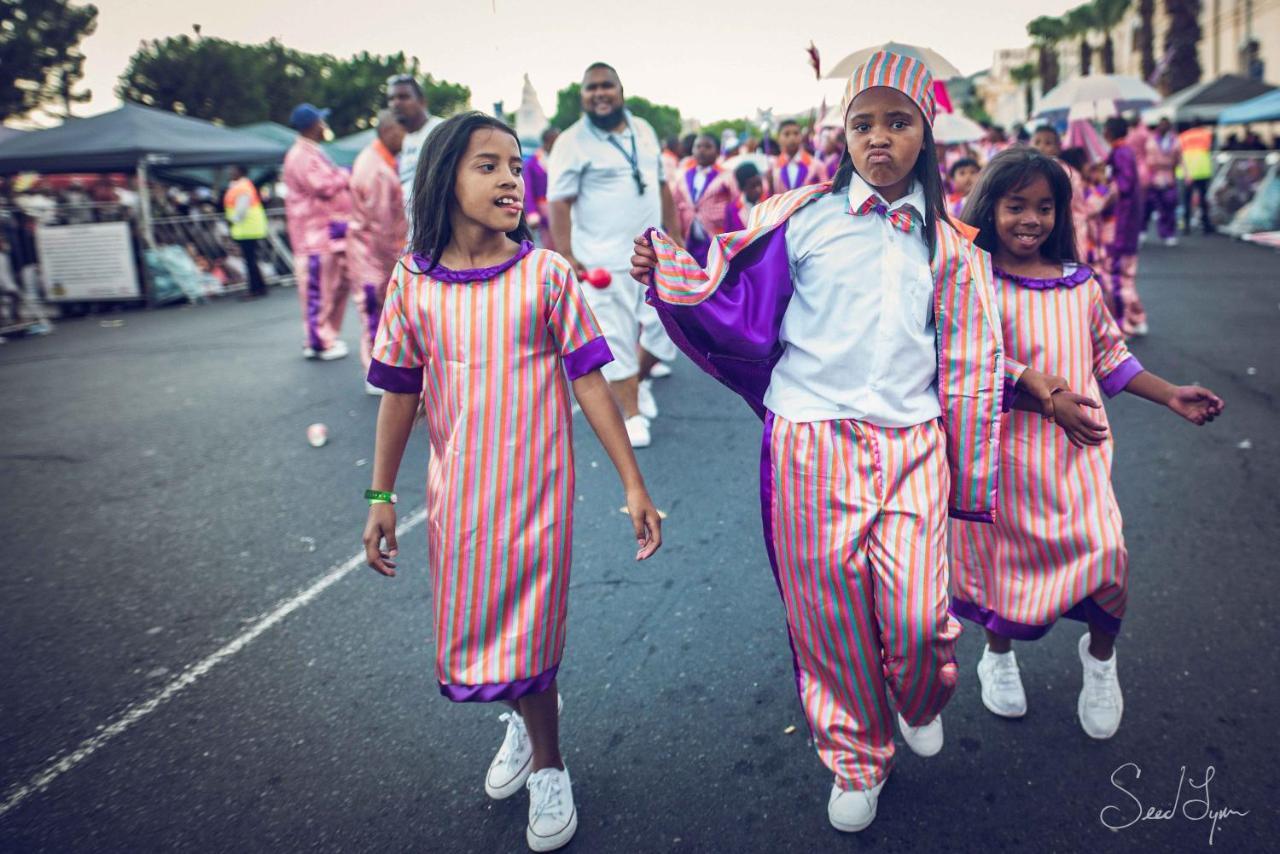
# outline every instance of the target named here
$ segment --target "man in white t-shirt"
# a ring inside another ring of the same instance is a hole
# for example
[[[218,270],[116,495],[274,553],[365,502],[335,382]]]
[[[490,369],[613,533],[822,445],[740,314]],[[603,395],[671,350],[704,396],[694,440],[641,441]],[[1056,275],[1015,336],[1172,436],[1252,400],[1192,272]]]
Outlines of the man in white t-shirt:
[[[623,89],[616,70],[604,63],[595,63],[586,70],[581,87],[583,116],[559,136],[548,164],[548,196],[552,236],[556,249],[570,261],[579,279],[586,279],[588,271],[605,270],[610,282],[603,288],[587,284],[582,289],[607,339],[615,360],[602,369],[620,404],[633,448],[650,444],[649,420],[658,414],[646,381],[655,364],[674,359],[676,351],[652,308],[644,302],[643,288],[628,275],[635,237],[654,226],[677,238],[680,232],[656,134],[648,123],[625,109]]]
[[[425,93],[416,78],[410,74],[397,74],[387,80],[387,105],[395,118],[406,130],[398,157],[398,172],[403,193],[410,233],[406,236],[411,238],[412,226],[412,192],[420,153],[428,134],[444,120],[429,113]]]

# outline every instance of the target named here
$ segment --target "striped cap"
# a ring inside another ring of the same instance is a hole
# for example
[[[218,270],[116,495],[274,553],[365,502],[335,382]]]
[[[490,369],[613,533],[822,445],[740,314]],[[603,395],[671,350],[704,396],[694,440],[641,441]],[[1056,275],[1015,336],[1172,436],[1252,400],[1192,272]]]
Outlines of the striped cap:
[[[885,51],[877,51],[855,70],[848,81],[842,101],[842,115],[846,117],[853,100],[866,89],[877,87],[894,88],[904,93],[917,105],[931,126],[937,109],[933,78],[924,63],[912,57]]]

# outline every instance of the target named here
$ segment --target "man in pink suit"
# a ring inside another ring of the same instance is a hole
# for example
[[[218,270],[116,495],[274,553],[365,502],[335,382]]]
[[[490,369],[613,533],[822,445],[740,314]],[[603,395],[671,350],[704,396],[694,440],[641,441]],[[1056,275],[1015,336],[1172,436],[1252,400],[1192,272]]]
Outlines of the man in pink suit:
[[[388,110],[378,115],[377,136],[355,159],[351,178],[352,216],[347,238],[347,260],[351,278],[360,288],[357,298],[361,316],[361,357],[366,373],[370,364],[370,356],[380,317],[387,284],[397,261],[404,250],[404,236],[407,231],[404,200],[396,159],[405,135],[405,129]],[[380,394],[381,390],[366,382],[366,392]]]
[[[778,142],[781,149],[781,153],[774,164],[771,175],[771,193],[775,195],[804,186],[818,184],[827,180],[828,176],[820,160],[814,157],[802,147],[803,133],[797,121],[788,119],[781,122],[778,128]]]
[[[728,230],[726,222],[727,213],[736,200],[738,192],[732,173],[717,164],[721,144],[715,137],[703,134],[697,138],[693,148],[695,164],[682,172],[674,186],[674,194],[682,235],[687,249],[701,265],[705,265],[712,237]]]
[[[349,351],[339,335],[350,287],[346,272],[345,239],[351,207],[347,174],[336,166],[320,146],[325,137],[328,110],[321,110],[310,104],[302,104],[294,109],[289,122],[300,135],[284,158],[283,179],[287,192],[285,200],[288,233],[295,260],[295,269],[306,337],[303,357],[330,360],[346,357]]]
[[[544,130],[541,136],[541,147],[525,159],[523,176],[525,184],[524,205],[526,220],[531,229],[536,230],[540,244],[543,248],[554,249],[550,231],[550,225],[547,196],[548,184],[547,160],[560,133],[559,129],[552,126]]]
[[[1169,246],[1177,245],[1177,211],[1179,192],[1176,170],[1182,159],[1182,151],[1178,136],[1167,118],[1161,118],[1154,135],[1149,135],[1146,145],[1146,159],[1150,182],[1147,189],[1148,209],[1156,211],[1158,236]]]

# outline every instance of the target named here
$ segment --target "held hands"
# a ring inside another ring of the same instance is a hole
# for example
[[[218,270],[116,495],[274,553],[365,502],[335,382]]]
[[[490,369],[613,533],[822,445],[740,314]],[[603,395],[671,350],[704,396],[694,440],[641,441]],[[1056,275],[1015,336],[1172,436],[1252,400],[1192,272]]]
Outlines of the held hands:
[[[1062,429],[1071,443],[1078,448],[1103,444],[1107,437],[1107,429],[1105,425],[1086,416],[1082,407],[1101,408],[1099,403],[1087,397],[1065,390],[1060,390],[1052,395],[1053,419]]]
[[[1170,409],[1192,423],[1201,426],[1209,422],[1222,413],[1225,406],[1223,401],[1208,389],[1194,385],[1175,387],[1167,404]]]
[[[638,487],[627,491],[626,500],[628,513],[631,517],[638,545],[636,560],[644,560],[652,556],[661,547],[661,518],[645,487]]]
[[[391,559],[398,555],[398,547],[396,539],[396,516],[393,504],[380,502],[370,505],[368,519],[362,538],[365,549],[367,564],[382,575],[394,578],[396,565]],[[387,551],[382,551],[380,547],[385,539]]]
[[[1024,370],[1019,379],[1017,385],[1022,392],[1039,403],[1040,411],[1043,416],[1052,423],[1055,419],[1054,393],[1058,391],[1069,391],[1069,383],[1064,377],[1045,374],[1033,368],[1028,367]],[[1092,401],[1088,401],[1089,405],[1095,406],[1099,405]]]
[[[647,286],[651,284],[653,272],[657,265],[657,256],[646,233],[634,239],[635,248],[631,260],[631,277],[641,284]]]

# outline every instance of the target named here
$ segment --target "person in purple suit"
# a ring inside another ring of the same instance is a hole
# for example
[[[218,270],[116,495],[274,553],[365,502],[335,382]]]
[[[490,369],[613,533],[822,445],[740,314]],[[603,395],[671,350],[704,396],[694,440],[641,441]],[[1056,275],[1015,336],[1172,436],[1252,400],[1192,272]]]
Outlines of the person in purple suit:
[[[1148,326],[1145,310],[1139,298],[1136,283],[1139,238],[1144,222],[1144,200],[1135,153],[1126,141],[1128,123],[1119,116],[1107,119],[1104,128],[1104,136],[1112,148],[1107,159],[1108,174],[1114,197],[1114,235],[1108,250],[1112,296],[1112,309],[1123,332],[1130,337],[1147,335]]]
[[[551,126],[544,130],[541,136],[541,147],[525,159],[523,175],[525,186],[524,207],[527,223],[536,231],[540,247],[554,249],[549,223],[547,195],[548,181],[546,161],[560,132],[558,128]]]

